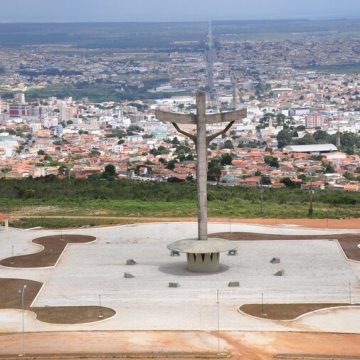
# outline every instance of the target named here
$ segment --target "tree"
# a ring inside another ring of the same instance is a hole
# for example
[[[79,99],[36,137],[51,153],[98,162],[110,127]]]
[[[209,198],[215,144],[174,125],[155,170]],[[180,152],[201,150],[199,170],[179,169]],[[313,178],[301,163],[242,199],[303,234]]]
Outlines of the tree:
[[[291,131],[288,129],[284,129],[279,132],[277,136],[278,146],[278,148],[282,149],[284,147],[290,144],[293,136]]]
[[[277,126],[282,126],[284,124],[286,117],[284,114],[280,113],[276,115],[276,120]]]
[[[169,153],[169,149],[167,149],[167,148],[163,146],[159,146],[157,150],[156,148],[150,150],[150,154],[152,154],[153,156],[164,155],[162,154],[167,154]]]
[[[63,176],[69,176],[70,170],[69,168],[63,165],[64,166],[60,166],[58,170],[58,175]]]
[[[180,143],[180,142],[176,136],[175,136],[171,142],[173,145],[179,145]]]
[[[261,176],[261,185],[270,185],[272,184],[271,180],[269,176],[263,176],[265,175]]]
[[[232,165],[232,161],[233,159],[232,155],[228,154],[223,154],[221,157],[220,162],[221,166],[223,166]]]
[[[308,145],[315,144],[316,142],[316,141],[312,135],[307,133],[307,134],[304,135],[304,137],[297,139],[296,142],[297,145]]]
[[[40,150],[36,153],[40,156],[45,155],[45,151],[44,150]]]
[[[317,130],[313,135],[314,140],[315,138],[316,143],[326,143],[330,142],[330,137],[328,133],[326,131],[322,130]]]
[[[224,144],[223,149],[234,149],[234,148],[233,144],[231,140],[226,140]]]
[[[107,166],[106,164],[104,171],[105,169],[105,173],[106,173],[110,176],[116,176],[116,169],[114,165],[112,164],[108,164]]]
[[[2,175],[3,173],[4,178],[6,178],[6,174],[7,174],[12,170],[11,167],[7,166],[3,167],[1,170]]]
[[[130,125],[127,130],[127,135],[135,135],[143,132],[144,130],[144,129],[136,125]]]
[[[158,152],[161,154],[168,154],[169,152],[169,150],[165,147],[161,145],[161,146],[158,147]]]
[[[114,180],[116,177],[116,169],[114,165],[113,164],[109,164],[105,166],[104,171],[101,175],[101,178],[109,180]]]
[[[344,178],[345,178],[350,181],[356,181],[357,179],[357,177],[353,175],[353,174],[349,172],[346,172],[343,174]]]
[[[52,157],[50,155],[46,154],[45,153],[44,161],[51,162],[53,161]]]
[[[324,166],[324,173],[335,173],[335,170],[333,166],[329,163],[328,164],[324,164],[325,168]]]
[[[266,164],[272,167],[277,168],[279,167],[279,163],[277,158],[270,155],[266,156],[265,155],[264,161]]]
[[[349,153],[352,153],[354,150],[354,148],[359,148],[360,146],[360,135],[352,133],[346,132],[341,134],[341,146],[343,150]]]
[[[300,183],[292,181],[289,177],[287,177],[282,179],[281,178],[280,183],[282,183],[288,188],[300,188]]]
[[[192,151],[190,147],[185,145],[181,145],[177,146],[175,153],[176,152],[178,154],[183,154],[183,155],[191,153],[191,151]]]
[[[176,162],[175,160],[171,160],[167,163],[166,168],[173,171],[175,168]]]
[[[89,155],[89,157],[97,157],[101,155],[101,153],[97,150],[92,150]]]
[[[221,168],[220,159],[218,158],[215,158],[211,159],[208,165],[208,180],[216,181],[218,183],[220,182],[221,174],[222,166]]]

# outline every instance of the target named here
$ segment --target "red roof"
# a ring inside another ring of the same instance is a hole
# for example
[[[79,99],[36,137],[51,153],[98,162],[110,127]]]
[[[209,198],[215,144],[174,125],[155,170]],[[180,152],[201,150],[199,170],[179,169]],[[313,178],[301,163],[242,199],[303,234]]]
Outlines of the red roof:
[[[0,214],[0,221],[9,220],[10,217],[9,216],[4,214]]]

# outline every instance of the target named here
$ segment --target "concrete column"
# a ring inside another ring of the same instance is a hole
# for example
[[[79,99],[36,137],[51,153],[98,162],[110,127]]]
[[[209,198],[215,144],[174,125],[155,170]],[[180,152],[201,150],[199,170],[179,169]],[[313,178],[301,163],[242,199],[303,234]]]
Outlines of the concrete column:
[[[197,112],[197,183],[198,205],[198,240],[207,240],[207,165],[207,152],[206,129],[206,96],[205,92],[199,92],[196,94]]]
[[[220,263],[219,265],[220,254],[218,253],[196,254],[188,253],[187,256],[187,266],[189,271],[203,273],[208,273],[215,272],[219,271]]]

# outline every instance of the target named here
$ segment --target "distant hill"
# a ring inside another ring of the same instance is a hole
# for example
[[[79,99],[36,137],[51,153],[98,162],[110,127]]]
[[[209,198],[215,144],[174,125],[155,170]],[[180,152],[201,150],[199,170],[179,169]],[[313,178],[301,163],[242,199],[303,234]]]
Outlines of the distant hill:
[[[128,23],[7,23],[0,24],[0,47],[17,47],[35,45],[68,45],[87,48],[116,48],[120,49],[153,48],[162,48],[167,49],[176,46],[178,42],[188,42],[188,46],[196,46],[196,42],[201,42],[206,39],[208,28],[207,22],[149,23],[138,23],[130,22]],[[279,39],[286,38],[292,39],[309,33],[321,36],[328,35],[333,37],[356,34],[360,33],[360,20],[356,19],[346,20],[300,20],[235,21],[219,21],[213,22],[213,31],[215,36],[222,37],[234,37],[242,39],[265,38]]]

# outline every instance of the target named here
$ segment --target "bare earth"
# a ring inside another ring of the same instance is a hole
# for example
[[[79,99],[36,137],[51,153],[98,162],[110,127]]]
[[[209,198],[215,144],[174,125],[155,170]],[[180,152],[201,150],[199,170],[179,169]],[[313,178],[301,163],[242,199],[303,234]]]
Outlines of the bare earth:
[[[337,307],[355,306],[356,305],[342,303],[336,304],[332,303],[326,304],[316,303],[298,303],[296,304],[264,304],[266,305],[258,304],[245,304],[240,306],[239,310],[247,314],[252,316],[266,319],[277,320],[294,320],[302,315],[322,309],[327,309]]]
[[[237,224],[241,223],[265,225],[294,225],[313,228],[332,229],[360,229],[360,218],[334,219],[313,219],[305,218],[291,219],[269,218],[218,218],[211,217],[207,220],[210,222],[231,223]],[[41,216],[41,218],[56,219],[60,219],[64,218],[69,219],[89,219],[93,218],[100,219],[107,219],[123,221],[129,221],[129,223],[160,222],[192,222],[197,221],[197,218],[191,217],[165,217],[161,218],[147,217],[130,217],[96,216],[55,216],[49,215],[51,216]],[[11,218],[39,218],[39,216],[27,215],[16,215]]]
[[[53,236],[48,236],[37,238],[32,241],[36,244],[39,244],[43,246],[43,250],[37,253],[20,256],[16,256],[4,259],[0,261],[0,265],[17,268],[26,268],[39,267],[37,268],[54,266],[63,252],[67,244],[72,243],[89,243],[97,239],[93,236],[73,235],[55,235]]]
[[[180,354],[188,354],[190,358],[196,359],[196,353],[211,353],[216,354],[218,350],[217,333],[201,332],[123,332],[119,331],[103,332],[96,332],[26,333],[24,339],[25,354],[57,354],[61,353],[76,354],[109,354],[109,358],[113,358],[113,354],[124,354],[128,353],[139,354],[138,359],[150,358],[152,353],[179,353],[178,359],[184,358]],[[283,332],[220,332],[220,351],[232,353],[231,359],[236,360],[240,359],[249,360],[269,360],[278,354],[295,354],[314,355],[347,356],[360,357],[360,334],[295,333]],[[0,336],[0,355],[11,354],[17,354],[21,351],[22,339],[22,334],[5,334]]]
[[[41,321],[56,324],[73,324],[86,323],[104,320],[115,315],[115,311],[107,307],[93,306],[73,306],[31,307],[31,305],[38,294],[43,284],[39,282],[25,279],[0,279],[0,309],[21,309],[21,305],[19,301],[19,290],[26,284],[26,290],[24,293],[24,309],[32,311],[36,314],[38,320]]]

